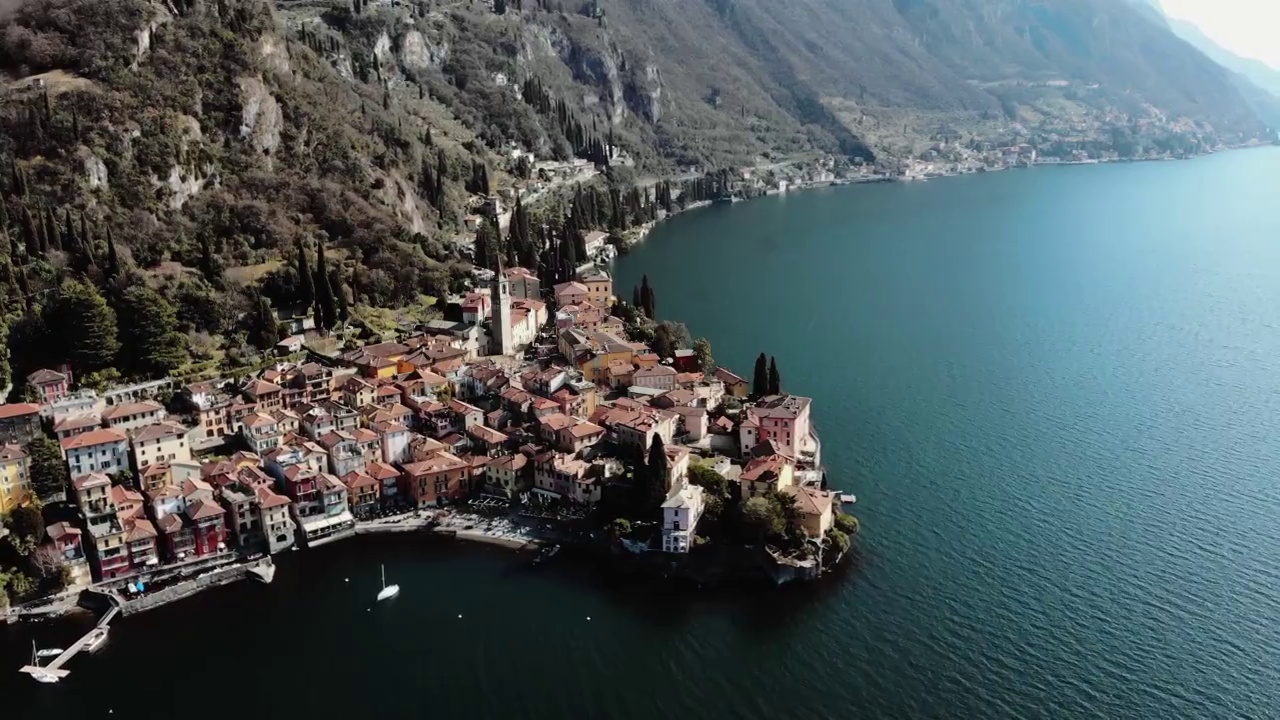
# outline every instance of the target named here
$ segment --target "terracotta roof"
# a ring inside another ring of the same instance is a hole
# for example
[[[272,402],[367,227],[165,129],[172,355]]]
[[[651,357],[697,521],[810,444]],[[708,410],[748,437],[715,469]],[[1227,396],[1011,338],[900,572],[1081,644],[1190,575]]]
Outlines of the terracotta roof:
[[[404,466],[404,470],[411,475],[417,475],[462,469],[468,467],[468,463],[460,458],[446,451],[438,451],[421,461],[408,464]]]
[[[379,461],[374,461],[366,464],[365,472],[377,480],[383,480],[396,477],[401,473],[390,465]]]
[[[104,428],[90,431],[62,440],[60,444],[64,451],[72,449],[94,446],[107,443],[124,442],[128,439],[123,433],[114,429]]]
[[[0,419],[7,419],[27,415],[35,414],[39,412],[39,406],[31,403],[13,403],[9,404],[0,405]]]
[[[171,513],[164,516],[158,521],[161,531],[166,534],[172,534],[181,531],[183,527],[183,523],[182,519],[178,513]]]
[[[154,506],[158,501],[181,497],[183,492],[175,486],[169,485],[158,488],[151,492],[147,493],[147,500]]]
[[[46,384],[66,381],[68,377],[64,374],[50,369],[40,369],[33,372],[27,376],[28,382],[34,385]]]
[[[161,422],[145,426],[137,430],[133,434],[133,440],[136,442],[142,442],[180,436],[185,436],[188,431],[186,427],[175,423]]]
[[[664,365],[657,365],[652,367],[639,370],[634,373],[638,376],[649,377],[668,376],[675,377],[678,373],[674,368]]]
[[[0,462],[7,462],[24,459],[29,456],[22,447],[17,445],[9,445],[7,444],[0,447]]]
[[[390,421],[380,421],[382,422],[370,423],[370,429],[377,433],[384,434],[406,432],[410,431],[407,427],[401,423]]]
[[[248,393],[257,397],[265,394],[282,392],[282,388],[277,384],[261,379],[256,379],[250,383],[246,389]]]
[[[483,425],[477,424],[472,427],[469,432],[478,439],[488,443],[501,443],[507,440],[508,436],[496,430]]]
[[[515,454],[498,457],[492,460],[489,466],[500,470],[509,471],[519,471],[527,465],[529,459],[523,454]]]
[[[269,415],[261,413],[253,413],[242,419],[243,425],[253,428],[276,424],[279,422]]]
[[[287,505],[292,502],[287,497],[277,494],[267,487],[260,486],[255,489],[255,495],[260,507],[268,509]]]
[[[717,367],[713,372],[713,376],[718,379],[727,384],[745,384],[746,380],[740,376],[725,368],[721,367]]]
[[[480,409],[467,403],[457,400],[451,400],[448,405],[449,409],[460,414],[466,414],[476,412],[483,413]]]
[[[536,410],[544,410],[559,407],[559,404],[552,400],[540,397],[534,397],[531,403],[532,407]]]
[[[118,504],[133,503],[141,504],[143,500],[142,494],[123,485],[116,485],[111,487],[110,496],[112,501]]]
[[[791,464],[790,460],[784,456],[778,455],[770,455],[763,457],[755,458],[748,463],[741,474],[739,479],[751,482],[775,482],[786,466]]]
[[[125,525],[127,531],[126,538],[126,542],[133,542],[143,540],[156,538],[158,534],[155,527],[149,520],[139,517],[133,517]]]
[[[58,541],[67,536],[80,536],[83,532],[78,528],[65,521],[61,521],[50,525],[46,527],[46,532],[52,540]]]
[[[538,421],[541,426],[549,429],[554,432],[567,428],[576,423],[575,419],[562,413],[554,413],[541,417]]]
[[[360,487],[378,486],[378,481],[361,470],[357,470],[348,473],[340,478],[344,485],[351,490]]]
[[[823,515],[831,508],[832,502],[831,494],[823,491],[807,487],[793,485],[785,488],[781,491],[795,498],[797,511],[805,515]]]
[[[193,521],[207,518],[218,517],[224,514],[224,511],[220,505],[210,500],[198,500],[188,506],[186,513]]]
[[[589,422],[581,421],[568,428],[569,434],[576,438],[582,438],[604,433],[605,429],[599,426]]]
[[[153,401],[148,400],[132,403],[126,403],[109,407],[103,411],[102,415],[103,419],[108,421],[147,413],[163,411],[163,406]]]
[[[54,432],[60,432],[78,429],[88,427],[94,427],[101,424],[100,418],[89,415],[82,416],[66,417],[54,424]]]

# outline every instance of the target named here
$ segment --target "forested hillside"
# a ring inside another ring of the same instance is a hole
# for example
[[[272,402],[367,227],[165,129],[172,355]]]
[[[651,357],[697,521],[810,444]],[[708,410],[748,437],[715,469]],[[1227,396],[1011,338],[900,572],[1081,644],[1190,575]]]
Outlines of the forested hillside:
[[[486,222],[485,248],[541,262],[565,230],[646,220],[656,199],[629,192],[638,177],[690,176],[801,158],[834,157],[849,164],[888,161],[911,141],[940,131],[976,134],[983,128],[1069,128],[1106,136],[1107,126],[1236,142],[1261,133],[1263,126],[1222,69],[1125,3],[1087,0],[328,0],[29,0],[6,9],[0,19],[0,254],[0,278],[13,374],[74,357],[78,372],[155,375],[237,361],[278,334],[272,311],[312,313],[328,328],[363,308],[406,308],[466,287],[472,255],[464,222],[495,192],[514,200],[513,184],[531,179],[535,161],[581,159],[600,170],[572,223],[547,208],[549,227],[530,234],[527,208],[513,236],[529,247],[507,250]]]

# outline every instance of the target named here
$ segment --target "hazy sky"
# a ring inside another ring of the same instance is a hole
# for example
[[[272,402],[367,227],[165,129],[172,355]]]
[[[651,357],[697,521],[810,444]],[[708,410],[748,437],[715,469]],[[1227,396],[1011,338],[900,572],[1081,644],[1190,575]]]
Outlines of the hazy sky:
[[[1222,46],[1240,55],[1258,59],[1280,70],[1280,0],[1159,0],[1169,16],[1183,19],[1198,25],[1203,32]]]

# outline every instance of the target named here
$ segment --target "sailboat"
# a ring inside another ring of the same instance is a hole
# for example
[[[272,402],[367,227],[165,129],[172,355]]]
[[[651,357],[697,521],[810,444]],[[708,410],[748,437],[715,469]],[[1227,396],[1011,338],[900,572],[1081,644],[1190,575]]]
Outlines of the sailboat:
[[[382,589],[378,594],[376,600],[381,601],[394,597],[399,594],[399,588],[398,584],[387,585],[385,578],[385,565],[381,565],[382,585]]]
[[[41,672],[39,661],[41,657],[48,657],[47,652],[38,650],[35,642],[33,639],[33,654],[31,664],[33,671],[30,673],[35,680],[42,683],[50,684],[59,683],[60,677],[51,673]]]

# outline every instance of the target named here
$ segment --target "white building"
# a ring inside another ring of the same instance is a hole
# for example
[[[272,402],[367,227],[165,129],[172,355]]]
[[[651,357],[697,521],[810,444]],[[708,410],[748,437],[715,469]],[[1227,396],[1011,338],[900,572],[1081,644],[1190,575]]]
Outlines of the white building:
[[[696,527],[704,509],[703,487],[686,483],[679,486],[666,500],[662,506],[663,519],[662,526],[663,551],[671,553],[688,553],[693,546]]]
[[[129,469],[128,438],[122,431],[107,428],[95,430],[62,440],[61,445],[72,478],[96,472],[108,475]]]

